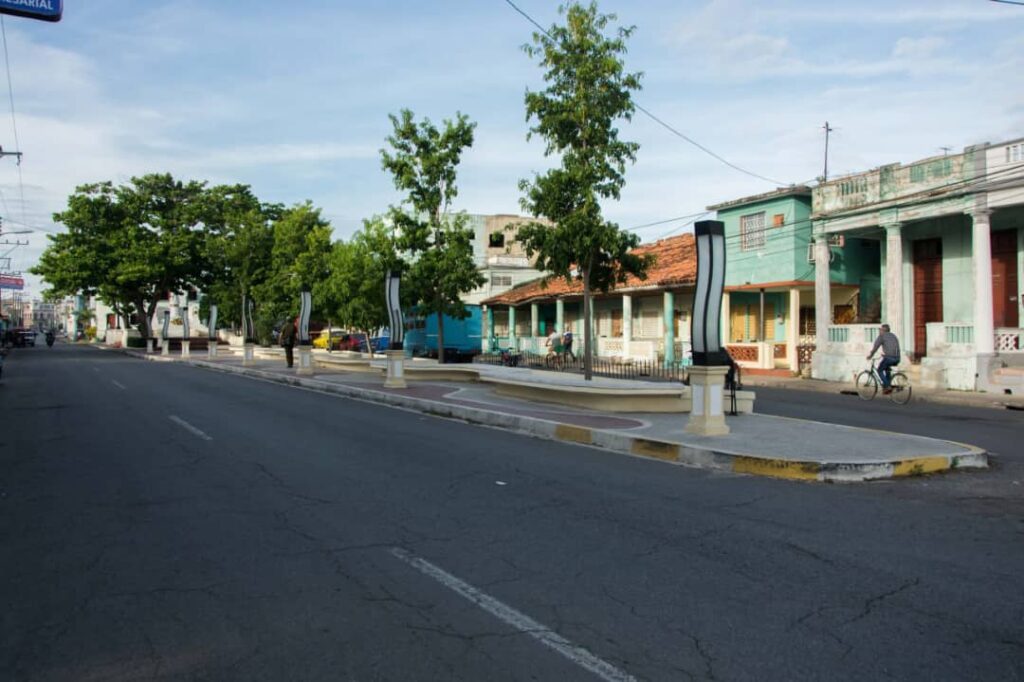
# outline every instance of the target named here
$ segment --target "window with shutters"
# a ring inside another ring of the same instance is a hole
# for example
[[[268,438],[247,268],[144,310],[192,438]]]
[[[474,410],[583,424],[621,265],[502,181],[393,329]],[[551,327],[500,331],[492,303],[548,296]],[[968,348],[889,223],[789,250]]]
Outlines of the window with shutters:
[[[634,333],[639,338],[650,338],[655,339],[660,337],[660,322],[663,314],[660,306],[661,300],[657,299],[650,304],[641,303],[639,318],[634,326],[638,331]]]
[[[745,251],[758,249],[763,247],[765,243],[765,212],[741,216],[740,223],[741,250]]]
[[[622,337],[623,333],[623,311],[619,309],[611,311],[611,337]]]
[[[506,337],[509,335],[508,314],[508,310],[495,310],[493,314],[493,322],[494,326],[493,335],[500,337]]]
[[[491,275],[491,281],[492,289],[503,288],[507,288],[512,286],[512,275]]]

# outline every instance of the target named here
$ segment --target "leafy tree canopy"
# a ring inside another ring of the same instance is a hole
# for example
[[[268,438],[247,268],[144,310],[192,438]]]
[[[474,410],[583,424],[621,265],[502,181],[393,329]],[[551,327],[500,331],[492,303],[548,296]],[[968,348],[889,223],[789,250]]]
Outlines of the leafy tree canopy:
[[[593,355],[591,294],[594,288],[604,291],[633,274],[644,278],[649,262],[630,253],[640,242],[637,236],[623,231],[602,216],[601,200],[617,200],[625,183],[625,164],[634,162],[640,145],[619,139],[618,121],[630,120],[635,109],[631,94],[640,88],[640,73],[626,73],[622,58],[634,27],[619,27],[606,34],[616,15],[601,15],[595,2],[585,5],[574,1],[561,9],[565,23],[533,35],[533,44],[524,46],[525,53],[539,61],[547,86],[544,90],[525,93],[526,120],[534,122],[529,135],[539,135],[546,141],[546,154],[559,156],[560,166],[520,183],[523,209],[531,215],[549,219],[555,226],[534,222],[519,226],[517,238],[530,256],[537,256],[537,266],[569,281],[578,275],[584,288],[584,339],[588,355]],[[591,379],[591,362],[586,362],[585,377]]]
[[[403,288],[412,285],[415,299],[422,313],[438,315],[438,349],[444,349],[443,315],[462,318],[468,315],[460,296],[480,286],[485,280],[473,262],[472,231],[466,228],[465,214],[450,215],[448,211],[452,200],[457,196],[456,171],[464,150],[472,145],[475,125],[463,114],[457,112],[455,120],[445,120],[440,129],[427,119],[417,123],[411,110],[402,110],[399,116],[390,115],[394,133],[387,138],[390,149],[381,149],[382,167],[392,174],[395,187],[407,195],[403,207],[393,207],[389,214],[397,232],[398,248],[408,254],[412,260]],[[439,351],[439,358],[443,363],[444,353]]]

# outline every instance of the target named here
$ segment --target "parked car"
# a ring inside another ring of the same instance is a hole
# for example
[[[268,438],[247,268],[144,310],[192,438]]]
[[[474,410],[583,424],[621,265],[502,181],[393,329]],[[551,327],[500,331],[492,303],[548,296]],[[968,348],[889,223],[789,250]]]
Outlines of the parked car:
[[[17,347],[35,346],[36,334],[35,330],[25,329],[14,329],[14,345]]]

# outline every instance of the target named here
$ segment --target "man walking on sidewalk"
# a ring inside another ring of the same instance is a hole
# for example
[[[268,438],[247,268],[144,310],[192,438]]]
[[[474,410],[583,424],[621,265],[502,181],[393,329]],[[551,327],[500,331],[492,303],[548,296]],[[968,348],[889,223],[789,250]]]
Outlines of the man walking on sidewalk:
[[[882,324],[881,332],[876,339],[870,353],[866,357],[870,361],[878,349],[882,348],[882,358],[878,365],[877,370],[883,384],[883,393],[888,394],[892,392],[891,383],[891,368],[899,364],[900,360],[900,347],[898,337],[891,332],[889,324]]]
[[[293,367],[293,351],[297,334],[296,324],[298,319],[286,319],[283,327],[280,333],[280,344],[284,347],[285,351],[287,365],[288,369]]]

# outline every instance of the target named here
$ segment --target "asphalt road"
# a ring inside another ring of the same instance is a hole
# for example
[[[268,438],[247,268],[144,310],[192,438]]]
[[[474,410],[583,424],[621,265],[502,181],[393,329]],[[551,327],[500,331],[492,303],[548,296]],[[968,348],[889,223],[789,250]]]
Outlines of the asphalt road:
[[[10,355],[0,393],[0,679],[5,680],[681,680],[1011,680],[1024,678],[1024,517],[1007,496],[996,507],[956,502],[948,491],[934,494],[918,482],[846,486],[806,484],[708,472],[535,439],[273,384],[60,344]],[[927,479],[933,489],[1000,480],[1000,470],[950,483]]]

